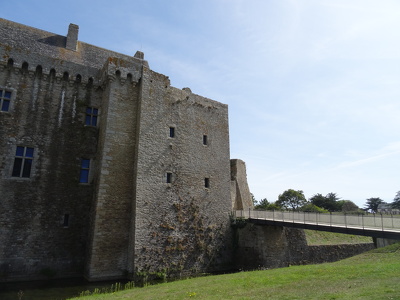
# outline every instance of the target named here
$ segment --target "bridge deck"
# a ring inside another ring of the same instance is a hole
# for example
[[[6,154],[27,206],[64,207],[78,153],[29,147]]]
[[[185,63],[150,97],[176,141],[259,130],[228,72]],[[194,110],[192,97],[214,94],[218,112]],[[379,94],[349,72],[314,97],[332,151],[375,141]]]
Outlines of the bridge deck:
[[[394,239],[400,240],[400,217],[378,215],[342,215],[326,214],[295,212],[269,211],[234,211],[234,216],[247,218],[250,223],[261,225],[270,225],[306,229],[325,231],[368,236],[379,238]]]

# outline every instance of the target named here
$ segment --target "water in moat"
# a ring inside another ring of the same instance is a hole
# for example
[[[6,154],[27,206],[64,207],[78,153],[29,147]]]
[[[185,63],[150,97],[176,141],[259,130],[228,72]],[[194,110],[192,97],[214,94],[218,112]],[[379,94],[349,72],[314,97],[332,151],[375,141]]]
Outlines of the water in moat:
[[[12,283],[0,283],[0,300],[64,300],[70,298],[79,296],[81,292],[88,290],[93,291],[96,289],[110,289],[111,285],[115,285],[116,281],[98,282],[89,282],[83,279],[66,279],[62,280],[36,281]],[[121,282],[123,287],[126,282]]]

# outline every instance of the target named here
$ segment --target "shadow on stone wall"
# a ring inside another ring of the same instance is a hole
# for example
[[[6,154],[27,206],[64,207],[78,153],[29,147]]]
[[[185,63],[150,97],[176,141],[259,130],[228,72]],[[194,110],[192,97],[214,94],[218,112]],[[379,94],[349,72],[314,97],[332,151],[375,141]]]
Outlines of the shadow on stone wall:
[[[302,229],[298,229],[273,226],[263,226],[252,224],[248,224],[242,228],[234,228],[235,234],[235,255],[234,253],[235,268],[241,270],[267,269],[285,267],[292,265],[300,265],[333,262],[365,252],[375,248],[374,243],[332,245],[308,246],[305,234]]]

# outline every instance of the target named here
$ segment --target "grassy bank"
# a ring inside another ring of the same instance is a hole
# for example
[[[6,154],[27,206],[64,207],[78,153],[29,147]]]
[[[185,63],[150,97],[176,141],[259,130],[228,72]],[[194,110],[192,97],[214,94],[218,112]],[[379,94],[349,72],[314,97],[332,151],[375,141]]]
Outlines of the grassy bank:
[[[345,299],[400,299],[400,243],[383,248],[375,250],[337,262],[317,265],[299,266],[270,270],[247,272],[190,279],[129,290],[107,295],[99,295],[77,298],[79,300],[88,299],[93,300],[102,299],[106,300],[121,299],[229,299]]]
[[[306,237],[308,245],[328,245],[349,244],[368,243],[372,243],[372,238],[370,237],[355,235],[344,234],[338,233],[321,231],[311,230],[304,230]]]

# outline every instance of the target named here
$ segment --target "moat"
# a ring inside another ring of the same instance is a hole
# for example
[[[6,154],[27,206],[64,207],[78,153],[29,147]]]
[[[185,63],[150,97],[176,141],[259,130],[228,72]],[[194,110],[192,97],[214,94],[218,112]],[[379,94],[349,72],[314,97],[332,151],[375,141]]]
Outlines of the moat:
[[[89,282],[83,279],[76,278],[78,279],[65,279],[42,281],[18,282],[0,283],[0,300],[64,300],[70,298],[79,296],[81,292],[89,290],[90,292],[96,289],[108,289],[117,282],[113,281]],[[126,282],[121,282],[123,286]]]

